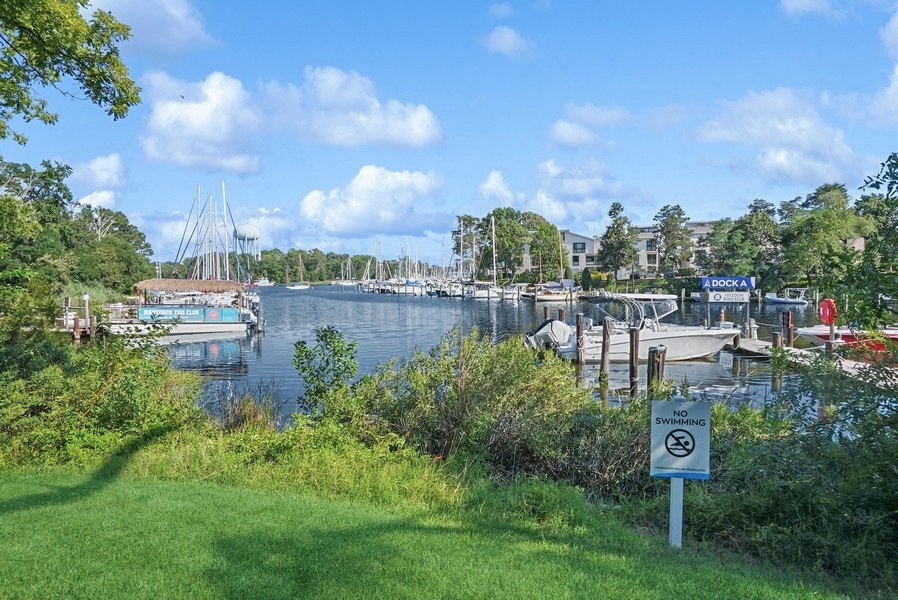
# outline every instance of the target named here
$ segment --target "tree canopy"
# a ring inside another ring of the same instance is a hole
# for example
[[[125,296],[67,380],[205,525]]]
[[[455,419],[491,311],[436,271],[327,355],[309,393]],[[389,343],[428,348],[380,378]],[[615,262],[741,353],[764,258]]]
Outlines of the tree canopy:
[[[623,213],[623,206],[618,202],[613,202],[608,213],[611,222],[600,238],[600,246],[597,252],[597,265],[615,275],[622,268],[636,264],[638,257],[638,250],[636,246],[638,235],[638,230]]]
[[[30,121],[36,119],[48,124],[56,122],[58,115],[50,111],[48,100],[40,95],[40,89],[51,87],[68,96],[76,96],[65,87],[70,80],[92,102],[103,108],[115,119],[125,117],[131,107],[140,102],[140,88],[134,83],[120,57],[118,44],[129,37],[130,29],[105,11],[95,11],[88,21],[82,13],[89,5],[88,0],[3,0],[0,4],[0,140],[12,135],[19,143],[26,143],[26,137],[10,128],[10,121],[17,117]]]
[[[656,225],[656,236],[659,259],[659,268],[662,272],[675,271],[688,261],[692,254],[692,245],[690,232],[686,225],[688,219],[684,210],[678,205],[664,205],[654,217]]]

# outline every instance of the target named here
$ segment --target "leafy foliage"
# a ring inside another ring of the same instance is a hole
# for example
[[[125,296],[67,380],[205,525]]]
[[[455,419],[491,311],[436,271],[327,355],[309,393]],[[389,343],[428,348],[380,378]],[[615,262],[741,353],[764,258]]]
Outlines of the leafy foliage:
[[[690,232],[686,226],[687,218],[685,211],[678,205],[664,205],[655,216],[657,248],[659,257],[659,269],[663,272],[676,271],[689,260],[692,254],[692,245]]]
[[[850,205],[850,199],[844,186],[840,184],[828,184],[820,187],[802,201],[795,199],[780,209],[789,217],[783,235],[783,253],[790,258],[786,265],[792,271],[785,274],[790,278],[803,277],[808,286],[813,286],[824,273],[829,280],[842,280],[858,259],[860,253],[852,246],[855,240],[862,238],[872,231],[872,224],[869,219],[859,215]]]
[[[0,140],[11,135],[21,143],[25,142],[24,136],[11,130],[8,123],[17,116],[29,121],[36,119],[49,124],[57,121],[57,115],[48,110],[48,102],[34,93],[37,88],[53,87],[67,95],[72,95],[62,90],[66,78],[72,79],[90,100],[116,119],[124,117],[132,106],[139,102],[139,89],[131,79],[119,55],[118,44],[129,37],[129,28],[116,20],[106,11],[95,11],[89,21],[81,13],[87,4],[84,0],[4,0],[0,5]]]
[[[613,202],[609,210],[608,215],[611,221],[599,241],[600,247],[597,253],[596,260],[598,265],[615,276],[621,268],[628,267],[636,264],[638,260],[638,251],[636,247],[636,243],[638,236],[638,230],[623,213],[623,206],[617,202]]]
[[[107,344],[76,347],[45,342],[40,347],[30,343],[16,347],[21,356],[52,353],[42,364],[34,359],[19,358],[14,369],[8,362],[0,374],[0,464],[15,465],[38,463],[49,464],[83,463],[88,464],[126,449],[136,439],[175,430],[198,419],[200,414],[194,403],[199,390],[197,377],[170,370],[164,351],[146,346],[134,348],[122,340],[111,340]]]
[[[310,346],[305,340],[295,342],[293,363],[304,381],[306,388],[304,396],[299,399],[300,405],[313,414],[321,410],[328,410],[330,399],[337,398],[348,389],[350,380],[356,375],[358,368],[355,358],[357,342],[347,342],[344,336],[334,327],[326,326],[315,330],[315,346]]]

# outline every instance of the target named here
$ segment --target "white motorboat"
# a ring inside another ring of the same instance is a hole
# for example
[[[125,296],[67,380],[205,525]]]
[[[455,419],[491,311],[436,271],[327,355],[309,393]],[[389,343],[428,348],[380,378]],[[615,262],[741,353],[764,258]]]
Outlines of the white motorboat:
[[[870,350],[881,351],[886,349],[883,341],[888,340],[894,343],[898,343],[898,326],[894,325],[880,328],[874,331],[868,331],[861,328],[850,327],[845,325],[841,326],[820,325],[797,328],[794,335],[816,347],[823,347],[829,341],[850,346],[861,346]]]
[[[594,303],[614,302],[624,307],[626,313],[623,318],[618,318],[603,310],[611,319],[609,361],[628,361],[630,352],[630,331],[633,327],[639,330],[639,360],[647,360],[650,347],[663,345],[666,349],[666,360],[673,361],[696,359],[714,355],[741,333],[730,322],[718,323],[716,327],[711,327],[669,324],[660,320],[678,310],[677,296],[664,294],[617,294],[608,293],[589,299]],[[576,359],[578,354],[577,333],[575,328],[562,321],[549,319],[525,337],[525,342],[532,348],[551,348],[564,358]],[[602,324],[594,325],[589,321],[583,332],[582,346],[584,362],[600,362],[601,358],[604,332]]]
[[[520,297],[539,302],[572,302],[578,298],[579,289],[563,287],[561,283],[554,283],[552,284],[537,284],[529,287],[525,290],[520,292]]]
[[[492,282],[472,280],[464,283],[464,297],[476,299],[503,299],[503,292],[502,288]]]
[[[772,304],[807,305],[809,302],[805,295],[808,288],[785,288],[781,296],[774,292],[765,294],[761,300],[762,302]]]
[[[285,288],[292,290],[304,290],[308,289],[312,286],[306,283],[300,282],[292,282],[294,283],[287,284]]]

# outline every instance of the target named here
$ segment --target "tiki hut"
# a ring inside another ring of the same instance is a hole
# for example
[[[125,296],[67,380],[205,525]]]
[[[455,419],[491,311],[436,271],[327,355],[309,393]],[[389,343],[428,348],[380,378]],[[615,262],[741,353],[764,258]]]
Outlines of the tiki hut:
[[[173,293],[184,292],[217,293],[226,293],[231,292],[237,295],[238,301],[238,306],[243,307],[243,294],[245,290],[243,283],[225,280],[172,279],[164,278],[154,278],[141,281],[134,284],[135,293],[141,304],[146,292],[169,292]]]
[[[222,293],[230,292],[243,293],[244,287],[242,283],[225,280],[168,279],[164,278],[154,278],[141,281],[134,284],[134,288],[137,293],[144,291],[187,292]]]

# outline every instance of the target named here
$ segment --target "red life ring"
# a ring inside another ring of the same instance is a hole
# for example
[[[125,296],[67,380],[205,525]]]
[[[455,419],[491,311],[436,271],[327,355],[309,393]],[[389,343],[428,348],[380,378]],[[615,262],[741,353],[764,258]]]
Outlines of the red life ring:
[[[837,312],[836,306],[834,300],[830,298],[825,298],[820,302],[819,311],[820,320],[823,324],[830,325],[834,323],[836,318]]]

